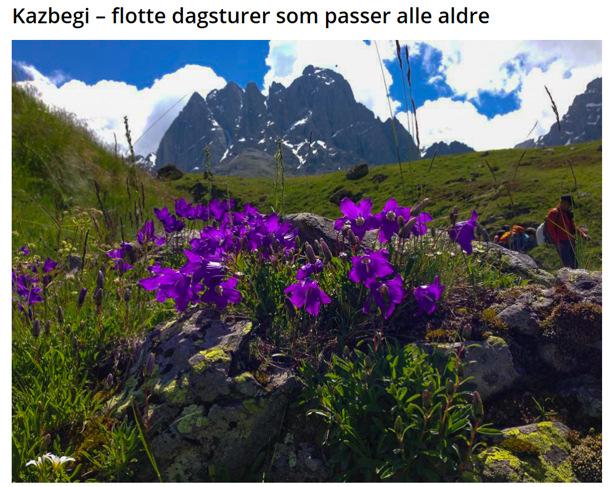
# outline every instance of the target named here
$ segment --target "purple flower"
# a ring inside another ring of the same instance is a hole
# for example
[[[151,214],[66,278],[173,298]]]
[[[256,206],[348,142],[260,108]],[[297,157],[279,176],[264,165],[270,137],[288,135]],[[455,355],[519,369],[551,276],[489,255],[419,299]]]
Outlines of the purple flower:
[[[166,233],[172,233],[180,231],[185,227],[183,221],[177,219],[173,214],[169,212],[168,208],[165,207],[161,209],[154,208],[154,214],[163,225],[164,229]]]
[[[368,251],[363,255],[355,256],[351,258],[352,266],[349,273],[350,280],[356,283],[362,283],[366,285],[372,280],[385,277],[394,272],[394,270],[388,259],[388,252],[385,250],[380,250],[376,251]]]
[[[448,233],[451,240],[459,244],[462,250],[463,250],[468,254],[472,254],[472,245],[471,243],[474,238],[475,229],[478,217],[478,214],[474,209],[469,220],[456,223],[453,227],[448,230]]]
[[[221,221],[227,212],[231,211],[234,207],[234,200],[222,200],[214,199],[210,201],[208,208],[211,216],[217,221]]]
[[[155,233],[154,221],[151,219],[145,222],[137,234],[137,239],[138,243],[142,246],[150,242],[154,243],[158,246],[163,245],[165,241],[165,238],[156,236]]]
[[[288,286],[284,291],[295,308],[304,308],[307,313],[313,316],[319,315],[321,303],[325,305],[331,303],[331,298],[322,290],[320,288],[317,282],[312,280],[308,280],[304,281],[299,281]]]
[[[58,263],[52,259],[51,258],[47,258],[44,263],[42,268],[43,272],[43,273],[47,274],[57,267]]]
[[[13,284],[13,289],[20,301],[20,307],[22,306],[22,302],[29,307],[37,303],[43,302],[42,289],[38,284],[38,279],[32,275],[24,273],[17,274],[14,270],[12,274]]]
[[[436,302],[440,300],[443,294],[445,287],[439,283],[439,276],[435,276],[434,281],[430,284],[419,286],[414,289],[413,294],[421,311],[429,315],[433,314],[436,310]]]
[[[156,300],[162,303],[168,299],[174,299],[177,311],[181,312],[185,310],[192,299],[196,291],[200,291],[200,286],[193,288],[191,285],[191,278],[178,271],[171,268],[161,268],[157,265],[149,269],[156,273],[153,277],[140,280],[139,283],[146,291],[156,291]]]
[[[187,263],[180,269],[183,274],[187,275],[191,275],[194,282],[204,281],[205,285],[209,286],[212,283],[217,283],[226,275],[227,269],[219,255],[212,254],[204,256],[187,249],[183,251],[187,259]]]
[[[373,303],[379,308],[382,315],[385,319],[389,318],[392,314],[396,306],[402,302],[404,295],[402,277],[398,274],[388,280],[379,281],[373,280],[369,282],[368,287],[370,291],[363,307],[363,312],[368,315]]]
[[[27,244],[26,244],[19,248],[19,250],[22,254],[26,256],[30,255],[31,252]]]
[[[415,223],[412,228],[412,233],[416,236],[421,236],[426,234],[428,230],[427,223],[433,220],[432,216],[426,212],[422,212],[414,218],[416,218]]]
[[[202,302],[213,304],[220,310],[226,308],[229,303],[236,304],[241,301],[241,294],[236,288],[238,280],[233,277],[219,283],[208,287],[207,291],[204,292],[202,296]]]
[[[322,272],[323,268],[323,264],[321,260],[317,259],[314,263],[308,263],[300,267],[299,271],[297,273],[297,280],[304,280],[313,274]]]
[[[404,223],[408,221],[410,217],[410,208],[399,206],[394,198],[390,198],[383,207],[383,210],[374,217],[379,229],[378,238],[381,243],[386,243],[391,239],[393,235],[399,232],[400,228],[400,223]],[[399,222],[399,218],[401,218],[401,222]]]
[[[126,262],[125,258],[130,256],[133,250],[132,246],[128,243],[122,242],[119,248],[113,249],[107,252],[107,256],[114,261],[116,271],[120,274],[123,274],[129,270],[133,268],[133,266]]]
[[[371,214],[372,203],[370,199],[362,199],[357,205],[353,201],[346,197],[341,200],[340,205],[340,209],[344,216],[336,220],[333,227],[340,232],[346,224],[349,224],[354,234],[360,239],[362,239],[367,231],[373,229],[373,217]]]

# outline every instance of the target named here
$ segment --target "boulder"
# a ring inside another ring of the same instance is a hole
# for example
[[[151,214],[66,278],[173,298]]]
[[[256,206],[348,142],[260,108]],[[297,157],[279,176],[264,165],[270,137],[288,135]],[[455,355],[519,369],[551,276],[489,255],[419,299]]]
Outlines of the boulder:
[[[570,458],[572,447],[568,439],[570,429],[561,423],[548,421],[503,430],[501,436],[496,440],[496,444],[486,449],[478,455],[478,464],[481,480],[485,482],[571,482],[576,481]]]
[[[287,433],[283,440],[274,445],[270,469],[267,481],[278,482],[324,482],[330,477],[331,473],[317,453],[317,449],[315,445],[305,442],[298,441],[292,433]]]
[[[497,244],[490,242],[475,242],[474,247],[476,251],[482,253],[486,259],[498,265],[501,265],[502,270],[506,272],[513,273],[528,280],[528,281],[547,286],[553,285],[555,281],[555,277],[548,272],[540,268],[533,258],[527,254],[510,250]]]
[[[285,410],[296,386],[296,382],[289,371],[279,368],[265,380],[244,369],[242,359],[252,325],[247,319],[231,315],[222,319],[205,311],[197,311],[159,326],[147,336],[138,350],[137,358],[122,392],[115,396],[111,402],[118,414],[130,413],[129,406],[133,402],[143,418],[149,444],[164,481],[240,480],[254,465],[254,461],[275,439],[281,428]],[[144,371],[151,353],[155,358],[153,372],[145,377]],[[151,469],[146,467],[144,471],[137,472],[137,479],[151,480]]]
[[[580,376],[564,380],[559,385],[557,391],[558,395],[563,398],[570,399],[577,405],[576,413],[578,416],[601,420],[602,416],[602,386],[601,381],[589,375],[582,375]]]
[[[444,344],[428,344],[425,348],[439,352],[450,353],[464,344],[465,350],[464,361],[466,365],[464,369],[464,375],[472,378],[470,382],[480,394],[484,400],[512,388],[520,376],[515,368],[511,352],[506,341],[500,337],[492,336],[483,342],[467,341],[462,343]]]
[[[174,165],[170,164],[159,168],[157,171],[157,178],[164,180],[177,180],[183,178],[183,172],[178,168]]]
[[[538,322],[530,306],[524,303],[517,303],[507,307],[497,315],[498,319],[507,326],[509,330],[515,332],[530,336],[537,336],[539,333],[539,327]]]
[[[348,198],[354,201],[360,199],[361,193],[356,194],[351,191],[347,189],[342,187],[338,187],[333,190],[329,197],[329,201],[338,206],[342,199]]]
[[[556,275],[556,282],[564,287],[568,290],[578,295],[583,299],[598,304],[602,305],[602,276],[600,271],[590,271],[583,269],[577,269],[561,268]]]
[[[333,252],[339,252],[345,248],[343,236],[339,232],[334,229],[334,223],[331,219],[310,213],[299,213],[286,215],[286,219],[297,229],[299,238],[304,242],[308,242],[312,243],[316,240],[323,239]]]
[[[346,173],[346,179],[351,180],[357,180],[367,176],[369,172],[368,164],[364,163],[362,164],[358,164],[351,167]]]

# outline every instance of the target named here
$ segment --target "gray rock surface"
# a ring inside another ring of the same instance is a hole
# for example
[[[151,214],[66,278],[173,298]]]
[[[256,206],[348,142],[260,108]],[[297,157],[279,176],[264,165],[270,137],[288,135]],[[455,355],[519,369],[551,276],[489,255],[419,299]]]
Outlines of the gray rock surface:
[[[165,481],[238,480],[253,468],[256,459],[276,438],[282,425],[285,410],[297,383],[289,371],[281,370],[271,374],[265,383],[260,382],[248,371],[241,371],[241,356],[251,330],[251,323],[239,317],[216,318],[204,311],[196,311],[186,316],[159,326],[144,340],[123,391],[112,400],[111,405],[117,408],[118,414],[130,413],[130,402],[134,401],[143,418],[150,447]],[[155,354],[155,367],[151,376],[144,377],[143,370],[151,353]],[[152,473],[148,470],[138,474],[145,480]]]

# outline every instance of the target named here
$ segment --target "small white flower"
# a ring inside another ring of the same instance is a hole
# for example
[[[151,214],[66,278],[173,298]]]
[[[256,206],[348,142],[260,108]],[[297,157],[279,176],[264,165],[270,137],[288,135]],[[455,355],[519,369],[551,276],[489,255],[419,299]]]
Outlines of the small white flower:
[[[57,455],[48,452],[42,456],[39,456],[37,459],[31,460],[26,463],[26,467],[30,466],[34,466],[40,468],[43,466],[45,461],[49,462],[54,470],[61,466],[65,463],[69,462],[73,462],[76,460],[74,458],[66,456],[58,457]]]

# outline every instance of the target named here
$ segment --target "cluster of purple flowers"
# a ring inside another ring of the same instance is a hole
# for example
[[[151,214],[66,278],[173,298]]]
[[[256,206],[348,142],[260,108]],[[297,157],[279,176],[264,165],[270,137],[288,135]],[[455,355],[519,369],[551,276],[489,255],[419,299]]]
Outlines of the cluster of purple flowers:
[[[32,317],[33,306],[44,301],[44,288],[50,284],[54,276],[54,272],[57,267],[58,263],[51,258],[47,258],[42,263],[37,259],[26,265],[22,265],[12,269],[12,285],[14,296],[14,300],[17,304],[18,309]],[[25,245],[18,250],[25,256],[29,256],[31,253],[30,249]]]
[[[370,199],[363,199],[356,204],[348,198],[343,198],[340,203],[340,207],[343,217],[337,219],[334,224],[334,228],[339,231],[350,231],[360,242],[368,230],[377,230],[380,243],[388,243],[395,234],[402,238],[425,235],[427,231],[427,223],[433,219],[428,213],[419,211],[412,212],[412,208],[399,206],[396,200],[392,198],[387,201],[380,213],[372,214],[372,203]]]
[[[234,211],[234,202],[230,200],[213,200],[207,204],[191,204],[181,199],[175,202],[176,217],[167,208],[155,209],[156,216],[162,223],[167,234],[179,231],[185,227],[183,219],[204,221],[205,225],[198,237],[191,240],[188,248],[183,251],[187,262],[178,269],[163,267],[157,263],[149,268],[153,276],[140,281],[141,286],[147,290],[156,292],[156,299],[161,302],[172,298],[178,311],[183,311],[191,304],[203,303],[215,305],[219,310],[241,301],[241,294],[237,288],[238,280],[230,271],[239,252],[257,252],[265,259],[271,259],[276,253],[289,254],[295,247],[296,232],[289,223],[282,221],[277,214],[264,215],[251,205],[246,205],[242,211]],[[143,240],[156,241],[153,228],[142,229]]]

